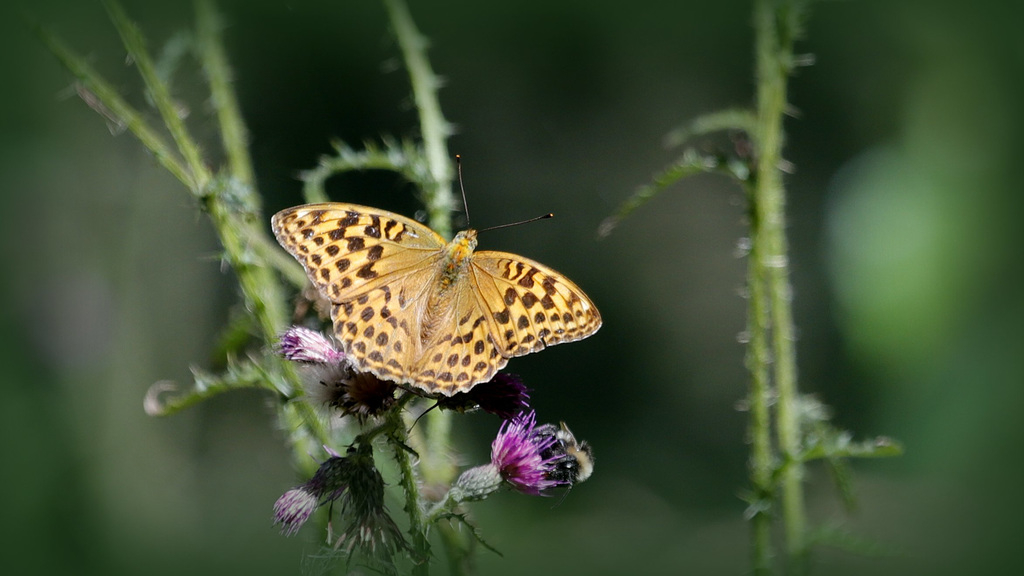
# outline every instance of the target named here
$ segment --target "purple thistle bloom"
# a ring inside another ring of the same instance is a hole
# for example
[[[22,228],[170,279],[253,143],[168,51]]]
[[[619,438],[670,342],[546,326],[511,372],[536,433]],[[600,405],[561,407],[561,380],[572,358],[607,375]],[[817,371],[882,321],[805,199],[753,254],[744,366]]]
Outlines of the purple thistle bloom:
[[[282,534],[290,536],[297,532],[323,502],[334,500],[340,497],[348,486],[351,464],[348,458],[333,456],[323,462],[314,475],[309,481],[288,491],[274,503],[274,524],[282,524]]]
[[[479,384],[466,392],[459,392],[449,397],[441,397],[437,401],[440,408],[464,412],[478,408],[498,416],[505,420],[510,420],[529,409],[529,390],[518,376],[508,373],[498,373],[488,382]]]
[[[304,486],[301,486],[288,491],[277,500],[274,505],[274,524],[282,524],[282,535],[291,536],[295,534],[319,506],[319,498]]]
[[[311,377],[307,379],[306,392],[311,402],[339,409],[343,415],[354,415],[361,423],[370,417],[382,414],[393,406],[396,386],[390,382],[384,381],[369,373],[356,372],[350,360],[326,337],[320,333],[300,326],[293,326],[280,337],[277,350],[285,359],[301,363]]]
[[[335,348],[331,341],[318,332],[299,326],[292,326],[280,338],[278,348],[279,353],[289,360],[308,363],[335,364],[342,361],[345,357],[343,353]]]
[[[274,505],[274,524],[282,524],[282,534],[289,536],[295,534],[319,506],[337,501],[342,515],[350,521],[337,541],[336,547],[344,546],[350,552],[357,547],[382,559],[387,559],[399,549],[407,546],[400,529],[390,517],[384,502],[384,480],[374,464],[371,448],[367,443],[348,448],[347,455],[343,457],[325,446],[331,457],[324,461],[309,481],[286,492]]]
[[[535,434],[535,413],[530,411],[502,424],[497,436],[492,443],[491,461],[493,466],[498,469],[503,480],[519,492],[532,495],[539,495],[544,491],[559,485],[559,481],[551,476],[559,457],[555,456],[544,457],[545,453],[558,441],[554,436]]]
[[[513,419],[504,421],[492,445],[491,462],[464,471],[452,486],[444,500],[436,506],[450,506],[461,502],[485,499],[506,484],[519,492],[531,495],[547,495],[546,490],[561,486],[571,487],[589,478],[593,471],[593,452],[587,441],[577,441],[564,423],[558,426],[552,424],[536,425],[534,411],[521,413]]]

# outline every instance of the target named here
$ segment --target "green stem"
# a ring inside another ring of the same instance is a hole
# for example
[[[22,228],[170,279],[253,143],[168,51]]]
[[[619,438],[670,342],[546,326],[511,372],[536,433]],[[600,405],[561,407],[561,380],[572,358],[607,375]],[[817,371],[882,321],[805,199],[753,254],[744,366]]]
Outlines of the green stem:
[[[237,107],[237,100],[230,86],[228,69],[212,7],[206,2],[197,3],[201,48],[200,57],[210,81],[215,110],[219,119],[230,162],[230,177],[214,179],[202,159],[200,148],[190,135],[177,111],[168,86],[158,75],[141,33],[115,0],[107,0],[106,6],[128,52],[137,67],[156,105],[192,176],[192,193],[203,200],[224,249],[225,258],[237,275],[246,308],[256,317],[264,342],[274,342],[287,325],[288,313],[283,289],[274,273],[251,248],[254,239],[266,235],[260,224],[260,202],[253,186],[253,175],[244,140],[244,129]],[[282,378],[278,383],[281,393],[290,398],[300,389],[298,376],[290,365],[282,361]],[[293,411],[305,422],[308,432],[319,441],[326,441],[327,435],[315,413],[296,407]],[[308,448],[296,446],[296,454],[303,453]]]
[[[400,483],[405,495],[405,509],[409,517],[410,525],[409,530],[415,555],[414,562],[416,562],[413,573],[419,576],[426,576],[429,572],[430,547],[427,535],[427,526],[424,520],[420,494],[416,476],[409,454],[405,446],[407,440],[404,423],[401,413],[403,407],[399,405],[388,412],[388,437],[401,477]]]
[[[231,74],[223,46],[220,23],[215,9],[209,0],[197,0],[196,5],[200,60],[210,85],[212,103],[219,122],[222,140],[227,154],[230,181],[219,187],[209,197],[207,207],[230,264],[237,275],[247,310],[256,317],[265,342],[274,342],[286,327],[290,316],[283,287],[268,263],[275,264],[274,268],[289,273],[292,281],[306,282],[303,273],[292,259],[280,260],[288,256],[270,241],[261,223],[261,201],[255,189],[255,179],[247,144],[246,131],[238,106],[238,100],[231,83]],[[305,403],[300,402],[293,406],[283,406],[282,410],[290,411],[303,422],[307,433],[320,444],[328,442],[329,434],[317,414]],[[298,376],[290,363],[281,361],[283,379],[292,389],[281,391],[291,398],[301,388]],[[295,445],[294,459],[301,460],[309,447]]]
[[[238,101],[232,86],[231,72],[221,39],[222,24],[217,13],[210,0],[197,0],[195,7],[197,15],[198,44],[202,63],[210,87],[212,104],[217,113],[222,139],[225,149],[231,174],[245,186],[254,187],[255,181],[251,159],[248,149],[247,134],[239,109]]]
[[[792,574],[803,574],[806,563],[805,514],[802,486],[804,468],[799,459],[800,446],[799,413],[791,305],[791,291],[788,275],[788,249],[785,234],[785,194],[779,167],[782,162],[783,133],[782,122],[787,100],[787,79],[792,61],[792,45],[799,6],[787,1],[758,0],[755,9],[757,88],[757,175],[753,198],[754,224],[752,243],[758,247],[751,263],[766,280],[770,311],[774,377],[777,394],[777,432],[779,448],[783,460],[789,463],[780,474],[782,514],[788,570]]]
[[[58,59],[76,78],[79,86],[79,94],[86,103],[109,121],[125,127],[152,153],[157,161],[191,191],[196,190],[196,183],[188,169],[164,139],[146,123],[141,114],[128,104],[111,85],[107,82],[90,66],[86,60],[73,52],[62,42],[42,27],[37,27],[37,32],[41,39]]]
[[[431,186],[423,191],[429,221],[434,229],[444,237],[451,237],[451,213],[453,204],[451,190],[453,175],[447,147],[447,138],[451,133],[450,124],[444,119],[436,93],[441,85],[440,79],[435,75],[426,56],[427,39],[417,30],[406,5],[402,0],[384,0],[408,72],[419,117],[424,149],[432,178]]]
[[[748,262],[748,289],[749,293],[747,366],[751,373],[749,399],[751,447],[751,459],[750,463],[753,492],[749,510],[752,530],[753,551],[752,556],[753,573],[757,576],[766,576],[772,573],[773,546],[771,540],[771,520],[773,493],[773,469],[775,458],[772,447],[770,414],[769,410],[771,393],[770,377],[769,318],[765,272],[760,264],[763,260],[763,242],[752,242]],[[752,214],[752,236],[756,237],[756,214]]]
[[[433,71],[426,56],[427,41],[417,29],[403,0],[384,0],[409,76],[420,121],[420,129],[430,177],[423,190],[425,205],[431,227],[444,237],[451,237],[452,185],[453,175],[447,147],[447,139],[451,132],[450,124],[444,119],[437,96],[440,81]],[[451,414],[445,411],[435,410],[427,415],[427,450],[421,456],[420,469],[424,481],[429,484],[450,485],[457,471],[449,456],[449,439],[451,427]],[[468,551],[458,534],[451,532],[451,527],[440,528],[451,571],[456,574],[465,573]]]
[[[297,263],[281,264],[281,250],[271,251],[270,241],[261,225],[260,202],[253,185],[253,175],[244,137],[245,131],[229,81],[230,75],[213,9],[207,0],[197,2],[201,49],[200,57],[209,80],[225,146],[228,152],[230,170],[225,176],[215,178],[203,162],[200,148],[188,133],[172,99],[169,87],[159,76],[141,33],[115,0],[108,0],[106,7],[131,59],[136,65],[155,104],[180,153],[180,159],[168,144],[87,62],[42,28],[37,28],[41,39],[78,80],[80,94],[89,106],[109,120],[127,127],[167,170],[186,186],[194,198],[200,200],[209,214],[224,249],[224,258],[237,274],[246,308],[256,317],[264,342],[274,342],[285,327],[289,316],[282,286],[267,262],[296,277]],[[327,443],[329,435],[319,418],[309,406],[303,403],[282,404],[280,418],[289,429],[301,428],[300,433],[291,434],[294,459],[301,464],[314,445]],[[288,399],[300,393],[299,378],[290,364],[277,359],[278,373],[259,383],[273,388]]]
[[[114,0],[105,0],[105,5],[111,18],[121,37],[129,56],[138,69],[161,116],[192,174],[194,185],[193,193],[203,195],[211,177],[210,172],[202,161],[200,148],[188,133],[183,121],[178,112],[166,83],[160,79],[155,66],[145,47],[143,36],[136,26],[127,16],[120,5]]]
[[[432,179],[432,189],[424,190],[424,198],[430,226],[444,237],[451,237],[452,177],[451,164],[447,154],[447,138],[451,131],[441,112],[436,93],[440,83],[431,68],[425,54],[427,41],[416,28],[403,0],[384,0],[408,70],[416,104],[419,114],[425,154]],[[456,470],[447,458],[449,447],[448,442],[451,426],[450,412],[435,410],[427,415],[427,451],[421,464],[424,480],[430,483],[448,484],[454,479]]]

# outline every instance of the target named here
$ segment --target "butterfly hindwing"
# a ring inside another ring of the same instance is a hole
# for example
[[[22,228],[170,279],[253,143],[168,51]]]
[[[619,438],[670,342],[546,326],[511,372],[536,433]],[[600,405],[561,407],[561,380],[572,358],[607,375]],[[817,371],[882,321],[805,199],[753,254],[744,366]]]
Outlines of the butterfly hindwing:
[[[433,267],[425,267],[391,278],[390,282],[369,290],[355,298],[332,304],[331,313],[335,334],[344,352],[359,370],[371,372],[383,379],[401,382],[410,381],[410,375],[414,370],[415,359],[420,356],[421,310],[428,292],[424,287],[431,285],[433,279]]]
[[[432,392],[438,391],[448,395],[470,388],[474,383],[489,381],[508,361],[500,352],[492,333],[492,323],[488,310],[482,306],[475,294],[468,277],[464,276],[444,295],[452,300],[436,307],[442,316],[429,320],[435,324],[429,328],[429,339],[425,342],[423,356],[417,364],[412,375],[416,382],[429,383]]]

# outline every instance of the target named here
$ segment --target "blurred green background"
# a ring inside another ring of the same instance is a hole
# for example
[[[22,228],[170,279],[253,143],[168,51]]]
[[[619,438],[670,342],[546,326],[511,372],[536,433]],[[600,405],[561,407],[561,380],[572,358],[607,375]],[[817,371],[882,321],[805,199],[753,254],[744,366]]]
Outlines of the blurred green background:
[[[479,554],[481,574],[743,574],[748,568],[748,527],[742,520],[746,474],[745,414],[736,410],[748,382],[737,336],[745,327],[744,262],[736,250],[745,233],[743,192],[723,178],[700,177],[674,187],[640,210],[604,241],[594,241],[597,224],[675,155],[659,144],[666,131],[698,114],[752,101],[751,3],[522,1],[490,4],[451,0],[414,3],[412,16],[432,42],[431,62],[448,83],[440,95],[443,112],[458,128],[449,151],[461,154],[475,227],[555,212],[556,220],[486,234],[480,246],[528,255],[568,274],[594,298],[606,322],[594,338],[515,360],[508,366],[531,386],[540,421],[565,420],[596,448],[597,474],[562,501],[504,494],[471,507],[482,533],[506,555]],[[788,120],[789,226],[801,386],[835,408],[835,422],[862,437],[889,434],[907,446],[903,458],[854,462],[859,508],[846,515],[824,469],[812,465],[806,488],[813,523],[856,534],[864,556],[822,546],[815,553],[816,574],[995,574],[1024,561],[1024,352],[1020,221],[1024,45],[1019,4],[916,2],[816,3],[797,53],[813,53],[817,63],[792,78],[790,99],[799,116]],[[271,527],[271,505],[296,480],[265,397],[257,392],[228,394],[165,420],[144,416],[141,398],[159,379],[188,383],[190,364],[203,365],[237,298],[232,275],[220,268],[213,231],[183,190],[130,135],[120,133],[76,98],[71,81],[13,6],[0,13],[1,76],[0,143],[2,438],[0,545],[4,573],[110,574],[295,573],[320,536],[311,528],[288,540]],[[297,170],[313,167],[333,137],[352,143],[416,131],[408,84],[379,2],[222,2],[227,40],[267,214],[300,201]],[[99,3],[41,0],[22,12],[52,28],[142,108],[146,105],[137,77]],[[333,197],[411,214],[417,207],[406,186],[388,174],[364,174],[331,180]],[[124,4],[158,49],[193,20],[189,3],[136,1]],[[216,160],[216,129],[194,73],[176,79],[192,128]],[[485,414],[456,418],[456,441],[468,465],[482,461],[499,422]]]

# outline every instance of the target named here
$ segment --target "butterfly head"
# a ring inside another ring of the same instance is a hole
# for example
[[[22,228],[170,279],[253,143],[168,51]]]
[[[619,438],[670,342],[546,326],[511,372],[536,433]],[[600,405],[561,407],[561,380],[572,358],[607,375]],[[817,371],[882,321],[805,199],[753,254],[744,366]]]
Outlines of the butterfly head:
[[[450,269],[456,270],[468,262],[469,258],[477,246],[477,231],[473,229],[468,229],[460,231],[448,245],[448,254],[449,258],[448,265]]]
[[[477,230],[471,229],[466,229],[458,233],[452,241],[451,245],[453,249],[453,257],[458,250],[460,257],[465,257],[471,254],[475,249],[477,245]]]

